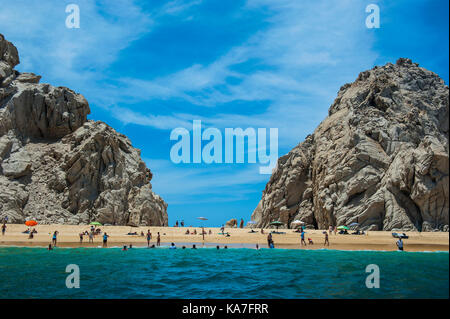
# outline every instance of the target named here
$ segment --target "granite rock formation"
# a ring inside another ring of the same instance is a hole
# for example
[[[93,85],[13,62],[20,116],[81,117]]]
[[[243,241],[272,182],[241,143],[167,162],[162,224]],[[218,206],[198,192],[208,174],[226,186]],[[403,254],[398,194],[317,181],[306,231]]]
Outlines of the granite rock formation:
[[[355,82],[342,86],[334,102],[329,109],[329,116],[304,141],[278,160],[278,164],[264,190],[261,200],[252,214],[252,219],[261,227],[267,227],[271,221],[279,220],[291,228],[293,220],[302,220],[308,228],[324,229],[330,226],[358,223],[363,230],[389,230],[448,231],[449,227],[449,88],[440,77],[408,59],[400,58],[395,65],[391,63],[360,73]]]
[[[84,97],[65,87],[54,87],[48,84],[39,83],[41,77],[31,73],[21,73],[13,68],[20,62],[17,49],[0,34],[0,219],[7,215],[10,222],[21,223],[31,218],[43,224],[54,223],[83,224],[93,221],[115,225],[167,225],[167,204],[157,195],[152,192],[151,180],[152,174],[140,157],[140,151],[132,146],[130,140],[104,123],[87,120],[87,116],[90,112],[89,104]]]

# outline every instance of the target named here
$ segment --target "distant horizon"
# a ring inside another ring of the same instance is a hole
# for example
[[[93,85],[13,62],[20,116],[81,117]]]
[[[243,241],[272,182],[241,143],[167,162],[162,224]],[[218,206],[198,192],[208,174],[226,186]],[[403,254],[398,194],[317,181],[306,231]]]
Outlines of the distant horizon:
[[[65,25],[67,1],[19,1],[2,3],[0,13],[0,32],[18,48],[21,63],[15,68],[21,72],[32,72],[42,77],[41,83],[67,87],[86,97],[90,104],[91,113],[87,119],[103,121],[130,139],[133,146],[141,150],[141,156],[153,174],[152,184],[154,192],[162,197],[168,205],[169,227],[184,219],[185,225],[218,227],[233,218],[248,222],[270,177],[259,173],[260,163],[204,163],[174,164],[170,157],[170,151],[175,142],[170,140],[170,132],[179,126],[191,131],[193,120],[201,120],[205,128],[216,128],[223,132],[225,128],[278,128],[278,157],[285,155],[317,127],[326,117],[340,87],[355,80],[360,72],[397,61],[399,57],[407,58],[436,74],[449,84],[448,1],[373,1],[357,2],[345,1],[334,7],[325,1],[301,4],[294,0],[277,2],[252,0],[227,3],[220,1],[154,1],[150,4],[130,0],[96,5],[87,0],[77,1],[81,13],[80,29],[68,29]],[[367,15],[364,8],[371,3],[378,4],[381,12],[381,28],[369,30],[364,23]],[[209,219],[203,223],[197,219],[201,215]]]

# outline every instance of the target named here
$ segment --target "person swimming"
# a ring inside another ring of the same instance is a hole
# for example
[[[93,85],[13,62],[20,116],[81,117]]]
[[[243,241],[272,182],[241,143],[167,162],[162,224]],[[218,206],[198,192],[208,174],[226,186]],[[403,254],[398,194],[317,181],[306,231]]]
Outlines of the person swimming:
[[[127,247],[128,246],[124,245],[122,251],[127,251]]]
[[[53,250],[51,243],[50,245],[49,243],[48,250]]]
[[[226,246],[224,246],[224,249],[228,249],[228,247]]]
[[[192,247],[192,249],[197,249],[195,243]]]
[[[182,246],[182,249],[186,249],[186,247],[184,246]]]
[[[177,248],[174,243],[171,243],[170,249],[176,249]]]
[[[218,246],[216,246],[216,249],[219,250],[221,248]]]

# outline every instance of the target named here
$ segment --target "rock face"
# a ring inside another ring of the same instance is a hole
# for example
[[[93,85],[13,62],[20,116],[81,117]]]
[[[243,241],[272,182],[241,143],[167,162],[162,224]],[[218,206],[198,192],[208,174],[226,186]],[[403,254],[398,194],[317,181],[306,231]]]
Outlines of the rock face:
[[[238,223],[236,219],[232,219],[228,221],[227,221],[225,225],[226,228],[236,228]]]
[[[342,86],[336,99],[329,109],[329,115],[317,128],[314,133],[284,156],[279,158],[277,167],[263,192],[262,199],[251,216],[258,226],[267,226],[271,221],[279,220],[289,227],[293,221],[298,219],[304,221],[307,227],[324,229],[331,225],[348,225],[356,221],[363,229],[376,230],[390,230],[394,229],[428,231],[437,230],[448,231],[449,226],[449,89],[437,75],[420,67],[408,59],[399,59],[395,65],[390,63],[361,73],[354,83]]]
[[[13,68],[19,63],[17,49],[0,34],[0,219],[7,215],[11,222],[21,223],[28,218],[32,218],[41,223],[59,223],[78,224],[96,221],[107,224],[120,225],[167,225],[167,204],[157,195],[152,192],[150,181],[152,174],[140,157],[140,151],[132,146],[128,138],[101,122],[88,121],[87,116],[90,112],[88,103],[83,96],[63,87],[54,87],[48,84],[39,84],[40,76],[30,73],[20,73]]]

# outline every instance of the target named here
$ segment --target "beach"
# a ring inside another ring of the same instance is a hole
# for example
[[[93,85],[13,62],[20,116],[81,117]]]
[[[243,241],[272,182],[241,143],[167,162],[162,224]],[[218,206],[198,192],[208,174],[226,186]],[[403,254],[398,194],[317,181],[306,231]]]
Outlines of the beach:
[[[121,246],[131,244],[135,247],[147,247],[146,236],[140,236],[142,231],[145,235],[149,229],[152,234],[150,245],[156,244],[157,232],[161,234],[161,246],[167,246],[173,242],[178,246],[191,247],[194,243],[198,247],[203,245],[208,246],[214,246],[218,245],[222,248],[226,245],[230,248],[255,248],[257,243],[261,248],[267,248],[267,235],[274,229],[265,229],[262,235],[259,228],[254,229],[255,233],[251,233],[249,228],[225,228],[225,233],[229,233],[229,237],[220,234],[220,228],[213,228],[205,227],[206,234],[203,241],[200,227],[140,227],[118,226],[100,226],[101,234],[95,236],[94,243],[88,243],[88,236],[85,236],[81,244],[79,234],[90,229],[89,225],[63,225],[59,224],[34,226],[38,232],[33,239],[28,239],[28,234],[21,233],[29,228],[24,225],[8,224],[5,235],[0,235],[0,246],[46,247],[51,243],[53,231],[58,231],[57,246],[62,247],[97,247],[102,246],[102,236],[105,231],[108,235],[108,247]],[[396,243],[397,239],[392,237],[392,231],[370,231],[365,235],[344,235],[332,233],[329,237],[330,246],[324,246],[324,230],[305,230],[305,240],[308,244],[308,237],[313,241],[313,245],[300,246],[300,234],[291,229],[278,229],[285,234],[271,234],[276,248],[293,249],[317,249],[352,250],[372,250],[393,251],[397,250]],[[404,251],[449,251],[449,232],[404,232],[410,237],[404,240]],[[186,230],[197,231],[197,235],[185,234]],[[139,235],[126,235],[135,232]]]

